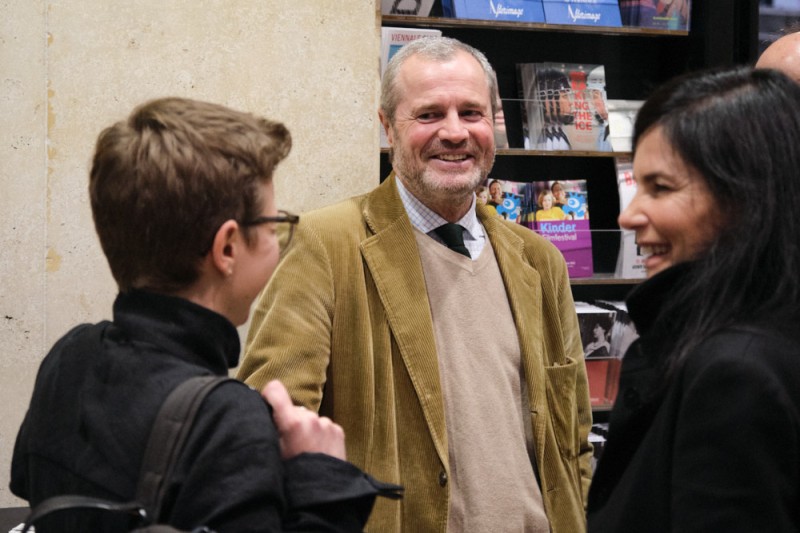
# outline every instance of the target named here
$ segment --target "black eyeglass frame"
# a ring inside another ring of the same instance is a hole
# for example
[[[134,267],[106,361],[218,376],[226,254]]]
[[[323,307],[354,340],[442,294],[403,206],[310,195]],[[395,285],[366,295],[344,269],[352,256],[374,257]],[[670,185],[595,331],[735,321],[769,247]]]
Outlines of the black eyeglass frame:
[[[300,216],[288,212],[284,210],[278,210],[279,216],[260,216],[248,221],[244,221],[239,224],[244,227],[250,227],[270,223],[289,223],[289,233],[283,246],[281,251],[287,248],[291,242],[294,233],[295,227],[299,222]]]

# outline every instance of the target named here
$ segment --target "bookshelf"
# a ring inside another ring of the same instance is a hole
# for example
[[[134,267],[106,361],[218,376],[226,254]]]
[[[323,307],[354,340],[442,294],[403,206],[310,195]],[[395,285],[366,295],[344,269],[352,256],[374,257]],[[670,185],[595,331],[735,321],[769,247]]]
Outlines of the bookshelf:
[[[383,26],[441,29],[444,35],[464,41],[483,51],[496,70],[504,112],[510,148],[498,150],[495,166],[489,178],[522,181],[587,179],[593,246],[594,277],[571,280],[571,287],[576,301],[599,298],[621,300],[639,280],[615,279],[613,275],[619,248],[619,198],[616,182],[615,157],[629,153],[571,151],[540,151],[523,149],[521,109],[518,90],[516,64],[548,61],[570,63],[603,64],[605,68],[608,99],[643,100],[656,87],[675,75],[698,68],[754,62],[757,52],[758,0],[694,0],[692,7],[690,31],[679,31],[626,27],[619,28],[455,19],[442,17],[441,4],[436,0],[428,17],[382,15]],[[391,170],[386,149],[381,149],[381,179]]]

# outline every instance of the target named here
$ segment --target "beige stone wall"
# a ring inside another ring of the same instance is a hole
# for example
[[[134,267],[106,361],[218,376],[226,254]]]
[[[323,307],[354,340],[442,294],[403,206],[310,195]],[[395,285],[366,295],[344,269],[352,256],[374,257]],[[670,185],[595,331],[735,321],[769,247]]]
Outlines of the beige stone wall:
[[[9,465],[16,432],[26,409],[40,360],[52,344],[74,324],[107,318],[116,291],[95,236],[86,191],[88,165],[97,134],[103,127],[125,116],[136,104],[153,97],[175,95],[214,101],[284,121],[293,133],[295,149],[278,170],[276,181],[279,206],[301,212],[371,188],[378,182],[378,81],[379,21],[375,0],[60,0],[0,0],[0,259],[0,340],[0,507],[24,504],[8,491]]]

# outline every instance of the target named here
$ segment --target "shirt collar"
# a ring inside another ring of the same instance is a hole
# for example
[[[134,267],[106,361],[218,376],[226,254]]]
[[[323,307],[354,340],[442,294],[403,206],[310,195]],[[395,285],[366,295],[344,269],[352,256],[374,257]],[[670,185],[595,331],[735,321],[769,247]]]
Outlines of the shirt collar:
[[[443,218],[425,205],[418,199],[406,188],[398,176],[395,180],[400,197],[412,225],[421,232],[427,234],[442,225],[449,222]],[[466,214],[460,219],[456,223],[464,227],[469,235],[465,235],[465,240],[469,239],[474,240],[482,238],[484,234],[484,230],[477,217],[475,208],[476,204],[476,199],[473,193],[470,207]]]

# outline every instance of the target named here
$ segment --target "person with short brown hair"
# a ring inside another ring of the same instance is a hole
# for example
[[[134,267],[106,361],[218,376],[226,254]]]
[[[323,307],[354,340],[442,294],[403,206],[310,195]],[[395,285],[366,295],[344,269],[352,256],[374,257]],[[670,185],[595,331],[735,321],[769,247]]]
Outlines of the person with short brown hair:
[[[240,343],[236,327],[245,323],[253,300],[265,284],[289,243],[298,217],[276,210],[273,183],[274,167],[289,154],[292,138],[283,124],[207,102],[178,98],[163,98],[142,104],[128,118],[105,129],[97,140],[89,188],[96,230],[119,289],[111,321],[77,326],[58,341],[41,364],[28,412],[17,437],[11,468],[11,491],[34,506],[52,496],[79,495],[122,502],[134,500],[146,442],[160,406],[174,388],[192,376],[226,374],[239,363]],[[370,478],[345,460],[343,429],[326,418],[294,405],[278,380],[265,384],[263,393],[275,415],[257,392],[231,379],[214,389],[203,403],[169,483],[159,522],[189,531],[207,527],[217,532],[308,531],[361,531],[377,494],[394,489]],[[43,519],[35,528],[42,531],[130,531],[128,516],[71,509]]]

